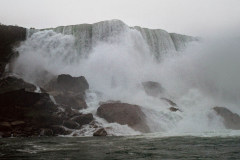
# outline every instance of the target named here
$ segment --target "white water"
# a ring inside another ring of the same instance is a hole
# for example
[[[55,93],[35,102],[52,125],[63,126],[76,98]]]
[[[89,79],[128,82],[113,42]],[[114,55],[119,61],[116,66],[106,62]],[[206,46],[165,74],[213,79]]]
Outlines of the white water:
[[[183,52],[172,51],[162,55],[161,63],[157,62],[152,53],[151,48],[140,32],[135,29],[125,28],[119,33],[110,35],[108,40],[100,40],[95,43],[87,57],[78,54],[79,50],[76,45],[75,37],[51,31],[43,31],[35,33],[29,38],[17,49],[20,54],[19,58],[14,63],[14,72],[21,75],[25,80],[40,85],[39,79],[44,79],[46,75],[56,75],[64,73],[70,74],[73,76],[85,76],[90,85],[90,90],[87,94],[88,109],[82,112],[91,112],[95,115],[99,102],[109,100],[118,100],[125,102],[142,106],[143,110],[147,117],[148,124],[152,132],[160,132],[164,135],[200,135],[206,133],[216,134],[230,132],[224,128],[222,117],[217,116],[212,109],[215,105],[224,106],[230,109],[234,112],[240,114],[239,107],[240,85],[239,62],[240,54],[238,53],[240,49],[236,41],[206,41],[199,43],[193,43]],[[141,82],[150,81],[160,82],[167,92],[163,96],[171,99],[178,105],[182,112],[171,112],[168,108],[172,106],[158,98],[146,95],[141,85]],[[105,127],[110,127],[109,132],[115,135],[119,135],[140,134],[126,126],[122,126],[118,124],[110,124],[103,120],[95,116],[97,120]],[[85,135],[92,134],[91,130],[87,125],[84,129],[88,131]]]

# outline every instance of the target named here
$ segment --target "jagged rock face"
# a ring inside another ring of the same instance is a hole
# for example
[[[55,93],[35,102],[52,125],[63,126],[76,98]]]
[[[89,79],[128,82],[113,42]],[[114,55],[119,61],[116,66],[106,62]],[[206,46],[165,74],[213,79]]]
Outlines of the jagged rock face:
[[[105,129],[104,128],[100,128],[102,129],[99,129],[95,132],[94,132],[93,136],[107,136],[107,133]]]
[[[146,81],[148,82],[142,82],[142,83],[144,90],[146,93],[147,94],[151,96],[156,97],[163,93],[164,93],[165,90],[164,89],[161,85],[160,83],[151,81]]]
[[[232,112],[228,109],[224,107],[214,107],[214,109],[213,107],[214,111],[224,119],[224,124],[226,128],[231,129],[239,130],[240,128],[240,116],[237,114]]]
[[[27,91],[28,91],[32,92],[36,90],[36,86],[35,86],[32,84],[26,82],[21,79],[14,77],[7,77],[0,80],[0,93],[8,92],[11,91],[15,90],[24,89]]]
[[[73,77],[70,75],[64,74],[57,76],[57,79],[52,80],[48,86],[46,86],[46,90],[50,91],[54,90],[57,91],[68,92],[83,93],[85,92],[85,90],[89,89],[89,85],[87,81],[84,76],[77,77]]]
[[[103,118],[109,122],[112,123],[116,122],[122,125],[127,125],[134,129],[138,131],[144,132],[148,132],[150,131],[149,128],[146,123],[145,115],[142,111],[140,107],[140,106],[128,104],[126,103],[108,103],[100,106],[97,110],[97,115],[102,118]]]
[[[57,79],[53,79],[49,84],[44,87],[48,92],[50,95],[54,96],[55,100],[58,104],[69,106],[75,109],[83,109],[87,108],[87,105],[84,98],[85,92],[89,87],[89,85],[87,81],[84,76],[77,77],[73,77],[69,75],[63,75],[65,74],[57,76]]]
[[[26,29],[21,27],[14,26],[10,26],[0,25],[0,78],[4,72],[6,64],[9,63],[10,59],[12,58],[15,53],[13,50],[13,48],[17,43],[26,39]]]
[[[18,120],[18,118],[25,118],[31,120],[35,120],[40,122],[39,124],[43,123],[41,121],[49,122],[47,121],[48,117],[50,117],[53,113],[57,111],[56,107],[49,97],[49,95],[45,93],[37,93],[25,91],[24,89],[20,89],[22,90],[17,90],[0,94],[0,103],[1,105],[0,110],[1,118],[6,117],[11,119],[12,118]]]

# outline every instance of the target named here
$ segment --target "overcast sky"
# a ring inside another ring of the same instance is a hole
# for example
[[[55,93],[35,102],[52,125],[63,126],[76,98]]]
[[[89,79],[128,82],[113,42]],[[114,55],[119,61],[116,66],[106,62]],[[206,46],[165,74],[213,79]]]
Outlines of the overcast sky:
[[[61,25],[66,25],[86,23],[92,23],[104,20],[116,19],[120,19],[130,26],[136,26],[136,25],[149,28],[159,28],[164,29],[170,32],[173,32],[192,35],[198,35],[200,36],[215,32],[215,33],[228,32],[238,32],[240,27],[240,0],[0,0],[0,22],[4,24],[9,24],[22,26],[30,28],[31,27],[38,28],[55,27]]]

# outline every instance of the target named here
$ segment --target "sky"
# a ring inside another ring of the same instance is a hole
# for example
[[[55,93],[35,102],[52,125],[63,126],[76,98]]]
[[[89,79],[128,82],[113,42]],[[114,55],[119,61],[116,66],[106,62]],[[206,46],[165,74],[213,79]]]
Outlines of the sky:
[[[86,23],[94,23],[99,21],[115,19],[120,19],[130,26],[138,26],[155,29],[163,29],[172,32],[197,36],[202,36],[210,34],[217,34],[231,32],[234,34],[240,32],[240,0],[0,0],[0,23],[8,25],[16,25],[26,27],[43,28]]]

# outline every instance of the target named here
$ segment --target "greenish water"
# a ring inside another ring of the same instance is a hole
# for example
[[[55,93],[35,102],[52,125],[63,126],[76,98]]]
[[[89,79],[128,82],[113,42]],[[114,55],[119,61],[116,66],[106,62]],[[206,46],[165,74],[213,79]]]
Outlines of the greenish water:
[[[106,160],[111,159],[115,160],[138,159],[166,159],[171,160],[176,159],[191,160],[195,159],[202,160],[211,159],[223,160],[227,159],[234,160],[232,159],[240,160],[240,137],[227,137],[223,138],[219,137],[204,138],[200,137],[167,137],[163,138],[134,136],[136,137],[68,137],[49,137],[45,138],[41,137],[37,138],[14,138],[0,139],[0,159],[27,159],[31,160],[36,159],[62,159],[67,160],[71,159],[96,160]]]

